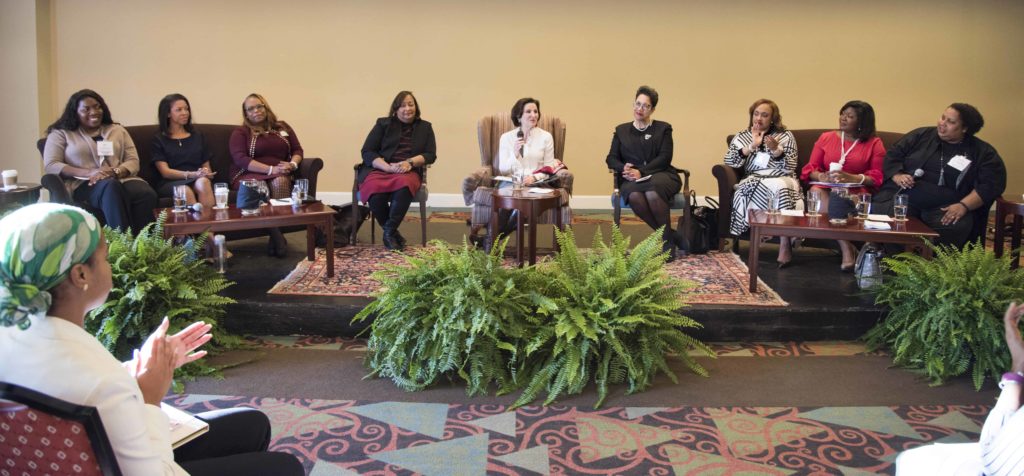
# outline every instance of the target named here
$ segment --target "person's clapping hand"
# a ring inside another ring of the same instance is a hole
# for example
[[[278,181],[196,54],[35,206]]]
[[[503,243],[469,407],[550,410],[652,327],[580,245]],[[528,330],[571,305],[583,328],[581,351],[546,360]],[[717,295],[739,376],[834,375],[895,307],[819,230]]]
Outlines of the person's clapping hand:
[[[197,351],[195,350],[208,342],[213,338],[210,332],[212,325],[200,321],[192,324],[167,339],[174,349],[175,361],[175,368],[178,368],[185,364],[198,360],[207,355],[205,350]]]
[[[1024,372],[1024,340],[1022,337],[1019,326],[1019,322],[1024,312],[1024,305],[1015,301],[1010,303],[1004,315],[1005,339],[1011,355],[1012,362],[1010,370],[1014,372]]]
[[[779,141],[772,136],[768,135],[769,136],[764,136],[763,140],[766,146],[770,151],[776,151],[779,147]]]
[[[141,349],[136,350],[134,358],[130,363],[129,369],[136,380],[142,393],[145,403],[158,406],[170,388],[175,366],[175,351],[166,334],[169,324],[169,320],[165,317],[161,324],[147,339]]]

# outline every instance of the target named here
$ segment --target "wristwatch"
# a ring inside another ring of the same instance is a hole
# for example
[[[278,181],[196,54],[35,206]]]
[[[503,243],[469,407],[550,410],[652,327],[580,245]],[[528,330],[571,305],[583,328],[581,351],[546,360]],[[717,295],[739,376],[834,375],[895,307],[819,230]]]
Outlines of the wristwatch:
[[[1001,381],[999,383],[999,388],[1002,389],[1007,385],[1020,385],[1024,384],[1024,373],[1018,372],[1007,372],[1002,375]]]

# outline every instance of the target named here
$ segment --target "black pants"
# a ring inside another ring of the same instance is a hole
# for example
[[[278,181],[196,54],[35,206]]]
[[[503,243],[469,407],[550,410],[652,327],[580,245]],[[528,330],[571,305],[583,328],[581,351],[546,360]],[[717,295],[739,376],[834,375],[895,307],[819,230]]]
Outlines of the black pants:
[[[306,473],[298,459],[291,454],[265,451],[269,444],[271,432],[269,419],[260,411],[249,408],[233,408],[202,413],[195,415],[211,425],[208,432],[178,448],[174,451],[175,461],[186,471],[193,476],[214,475],[259,475],[302,476]]]
[[[925,224],[939,234],[937,244],[944,244],[951,245],[961,248],[971,239],[974,229],[974,211],[968,211],[958,222],[947,225],[942,224],[942,218],[945,213],[941,206],[922,209],[912,206],[908,207],[908,215],[919,219]],[[872,202],[872,213],[892,215],[893,200],[876,201]],[[950,206],[960,206],[953,202]]]
[[[400,189],[390,193],[378,193],[370,196],[368,203],[372,213],[382,228],[386,229],[397,229],[404,218],[412,202],[413,196],[407,187],[403,187]]]
[[[154,221],[153,210],[158,206],[158,198],[156,193],[144,180],[128,180],[124,182],[114,179],[102,180],[91,186],[86,183],[76,188],[73,195],[74,201],[87,203],[92,207],[102,211],[105,223],[112,228],[131,231],[136,234],[146,225]]]

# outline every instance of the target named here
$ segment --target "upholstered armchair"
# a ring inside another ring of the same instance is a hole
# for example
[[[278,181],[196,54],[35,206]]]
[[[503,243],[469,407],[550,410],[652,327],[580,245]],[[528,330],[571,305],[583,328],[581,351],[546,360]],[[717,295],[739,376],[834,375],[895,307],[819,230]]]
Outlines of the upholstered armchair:
[[[472,207],[470,223],[470,237],[474,238],[478,232],[488,226],[492,210],[492,192],[494,188],[494,177],[498,174],[499,158],[498,153],[500,136],[504,133],[514,129],[510,113],[501,113],[481,118],[478,124],[478,139],[480,150],[480,166],[464,179],[462,188],[465,204]],[[538,127],[552,134],[554,141],[554,157],[564,162],[564,153],[566,126],[560,118],[542,114]],[[568,169],[571,165],[566,163],[566,168],[557,172],[562,199],[558,212],[562,213],[562,224],[571,224],[571,212],[569,201],[572,192],[574,176]],[[554,209],[544,214],[539,223],[549,224],[554,222]]]

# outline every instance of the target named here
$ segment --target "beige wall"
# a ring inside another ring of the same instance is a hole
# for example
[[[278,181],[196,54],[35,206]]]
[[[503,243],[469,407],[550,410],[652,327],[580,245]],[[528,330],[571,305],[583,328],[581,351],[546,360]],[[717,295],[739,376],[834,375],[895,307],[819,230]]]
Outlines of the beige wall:
[[[38,102],[37,71],[36,4],[30,1],[11,1],[3,3],[0,12],[0,88],[0,101],[0,142],[3,146],[0,152],[0,168],[18,170],[20,181],[38,183],[41,174],[41,160],[35,146],[35,141],[39,133],[40,108]]]
[[[197,122],[239,122],[242,97],[253,91],[264,93],[280,117],[293,124],[309,156],[322,156],[327,163],[320,185],[321,191],[350,191],[353,162],[374,118],[383,115],[397,90],[413,89],[437,134],[439,161],[431,173],[432,194],[458,194],[460,181],[479,162],[475,126],[481,115],[507,110],[518,97],[530,95],[542,100],[542,112],[562,116],[569,125],[565,161],[577,175],[577,197],[606,195],[610,187],[604,161],[613,127],[630,119],[633,90],[644,82],[657,88],[663,96],[655,117],[675,125],[676,165],[691,168],[697,193],[716,194],[710,168],[722,158],[725,136],[745,126],[747,105],[758,97],[770,97],[780,104],[785,124],[792,128],[835,127],[838,107],[847,99],[866,99],[876,107],[879,129],[901,131],[933,123],[948,103],[961,100],[978,106],[989,122],[979,136],[996,146],[1010,165],[1010,190],[1024,190],[1024,173],[1012,160],[1024,151],[1014,127],[1024,123],[1024,27],[1024,2],[1004,1],[809,2],[805,1],[733,2],[433,1],[177,1],[172,2],[62,1],[54,4],[52,49],[55,101],[44,117],[53,119],[69,93],[86,86],[103,93],[117,121],[127,124],[154,123],[157,101],[169,91],[189,95]],[[32,100],[35,68],[7,68],[35,58],[28,23],[10,19],[32,11],[14,1],[4,6],[4,91],[19,91],[13,101]]]

